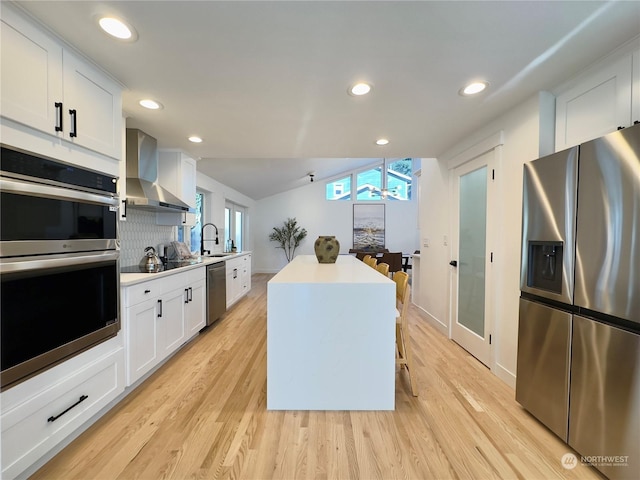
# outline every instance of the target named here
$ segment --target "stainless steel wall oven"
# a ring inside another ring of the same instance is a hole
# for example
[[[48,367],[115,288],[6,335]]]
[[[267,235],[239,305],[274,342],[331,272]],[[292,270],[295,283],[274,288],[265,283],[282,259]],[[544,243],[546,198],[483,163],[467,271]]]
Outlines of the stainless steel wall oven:
[[[1,301],[0,332],[1,388],[6,389],[91,347],[116,335],[120,327],[119,309],[119,252],[116,178],[7,147],[2,145],[0,160],[0,289]]]

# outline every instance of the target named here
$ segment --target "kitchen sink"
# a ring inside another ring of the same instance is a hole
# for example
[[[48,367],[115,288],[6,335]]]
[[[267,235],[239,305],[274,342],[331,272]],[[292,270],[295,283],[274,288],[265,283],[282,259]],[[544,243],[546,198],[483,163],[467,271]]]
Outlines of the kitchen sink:
[[[216,254],[209,254],[205,256],[207,257],[224,257],[234,255],[234,253],[218,253]]]

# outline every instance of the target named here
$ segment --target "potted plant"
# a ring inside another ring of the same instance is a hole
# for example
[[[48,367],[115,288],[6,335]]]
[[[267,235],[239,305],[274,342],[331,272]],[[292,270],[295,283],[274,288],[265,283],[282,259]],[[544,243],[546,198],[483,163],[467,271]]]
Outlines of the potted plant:
[[[270,233],[269,240],[277,242],[279,246],[275,248],[283,248],[288,263],[292,260],[295,254],[295,250],[299,246],[301,241],[307,236],[307,230],[298,226],[296,218],[289,218],[284,222],[282,227],[273,227],[273,232]]]

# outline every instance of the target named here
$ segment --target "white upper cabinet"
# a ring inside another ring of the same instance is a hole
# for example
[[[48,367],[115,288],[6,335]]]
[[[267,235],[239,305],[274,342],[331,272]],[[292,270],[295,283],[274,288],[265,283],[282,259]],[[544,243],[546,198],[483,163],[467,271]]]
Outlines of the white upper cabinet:
[[[177,150],[160,150],[158,154],[158,183],[187,204],[191,209],[195,209],[196,203],[196,160]]]
[[[68,126],[64,125],[64,138],[74,143],[115,158],[120,158],[122,145],[121,127],[122,105],[121,90],[115,82],[111,81],[97,70],[70,52],[64,50],[63,55],[63,61],[64,103],[63,116],[68,122]]]
[[[116,159],[121,159],[122,92],[120,86],[106,75],[64,47],[55,39],[44,32],[11,9],[3,6],[1,29],[1,80],[0,115],[30,128]]]
[[[61,112],[60,107],[56,108],[55,104],[62,97],[62,49],[60,45],[47,36],[18,17],[8,16],[13,25],[7,24],[7,11],[3,10],[3,17],[0,24],[1,29],[0,36],[1,79],[0,112],[3,116],[23,123],[36,129],[56,134],[55,127]]]
[[[556,131],[555,150],[559,151],[612,132],[621,127],[629,127],[638,117],[640,110],[638,104],[640,100],[637,92],[639,71],[633,61],[638,59],[637,51],[618,57],[607,64],[578,78],[575,82],[556,96]]]
[[[196,160],[178,150],[160,150],[158,153],[158,183],[181,200],[187,204],[190,208],[189,212],[176,213],[168,212],[158,212],[156,216],[156,223],[164,225],[172,225],[193,226],[196,222],[195,212],[196,202]]]

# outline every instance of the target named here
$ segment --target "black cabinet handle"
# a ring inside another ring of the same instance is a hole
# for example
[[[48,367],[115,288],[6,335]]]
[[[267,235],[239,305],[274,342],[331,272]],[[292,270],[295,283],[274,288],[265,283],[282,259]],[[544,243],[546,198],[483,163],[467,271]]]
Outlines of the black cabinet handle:
[[[126,199],[121,201],[122,203],[122,211],[121,218],[126,218],[127,214],[127,201]]]
[[[183,212],[183,219],[182,221],[183,225],[186,224],[186,212]]]
[[[150,293],[152,291],[148,289],[147,289],[143,292],[146,294]]]
[[[69,135],[71,137],[77,137],[77,112],[75,109],[71,109],[70,108],[69,113],[71,117],[71,129]]]
[[[189,289],[187,288],[184,289],[185,293],[185,299],[184,303],[186,304],[189,303]]]
[[[59,132],[63,130],[63,106],[62,102],[55,102],[54,104],[56,111],[56,121],[55,132]]]
[[[450,265],[454,267],[457,267],[458,264],[456,260],[453,260],[449,262],[449,266]]]
[[[83,395],[81,396],[80,396],[78,401],[59,414],[55,416],[52,416],[47,419],[48,422],[53,422],[81,403],[89,397],[87,395]]]
[[[189,301],[190,303],[193,299],[192,291],[192,287],[189,287]]]
[[[161,316],[162,318],[162,300],[160,299],[157,301],[159,305],[159,312],[157,316],[160,318]]]

